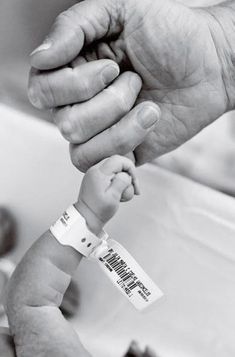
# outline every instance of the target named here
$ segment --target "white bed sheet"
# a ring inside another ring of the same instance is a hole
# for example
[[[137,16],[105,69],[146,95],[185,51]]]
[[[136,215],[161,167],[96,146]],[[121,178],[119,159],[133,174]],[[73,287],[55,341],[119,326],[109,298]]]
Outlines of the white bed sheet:
[[[107,228],[110,234],[125,245],[165,293],[165,297],[144,313],[137,312],[111,284],[94,263],[84,261],[76,275],[81,287],[81,304],[77,316],[73,319],[73,323],[91,354],[96,357],[120,357],[132,339],[137,339],[143,345],[150,344],[163,357],[231,357],[235,355],[235,222],[235,203],[234,199],[151,165],[147,165],[139,170],[142,194],[131,203],[123,204],[119,213]],[[19,222],[20,230],[20,239],[17,249],[10,257],[17,262],[26,249],[60,214],[76,197],[82,177],[72,166],[69,160],[68,146],[53,126],[37,120],[0,104],[0,204],[5,204],[13,210]]]

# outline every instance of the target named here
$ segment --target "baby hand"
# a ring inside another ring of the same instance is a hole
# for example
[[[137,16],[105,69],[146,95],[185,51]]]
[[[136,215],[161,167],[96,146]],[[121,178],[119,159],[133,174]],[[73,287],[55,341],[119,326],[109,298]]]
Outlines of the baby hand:
[[[133,198],[134,194],[139,195],[139,190],[136,175],[136,170],[135,166],[131,160],[122,156],[116,155],[102,161],[98,164],[90,168],[85,175],[81,186],[78,201],[75,206],[78,210],[85,218],[90,229],[96,234],[100,233],[103,227],[114,215],[118,210],[120,202],[124,201],[128,201]]]

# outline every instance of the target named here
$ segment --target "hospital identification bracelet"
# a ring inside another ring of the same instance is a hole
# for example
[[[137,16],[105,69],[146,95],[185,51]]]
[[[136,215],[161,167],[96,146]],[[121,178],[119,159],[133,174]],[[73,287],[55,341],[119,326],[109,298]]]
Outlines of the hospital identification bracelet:
[[[50,229],[52,234],[62,245],[71,246],[85,257],[90,258],[96,261],[104,272],[118,289],[138,310],[142,310],[163,296],[162,292],[131,255],[123,246],[116,241],[108,237],[106,232],[102,231],[99,237],[93,234],[89,229],[84,218],[74,206],[70,206]]]

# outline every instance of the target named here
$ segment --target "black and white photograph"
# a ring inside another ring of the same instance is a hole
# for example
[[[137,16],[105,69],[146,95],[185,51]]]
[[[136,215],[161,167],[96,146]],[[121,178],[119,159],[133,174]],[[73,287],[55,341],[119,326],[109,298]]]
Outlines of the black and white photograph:
[[[0,357],[235,357],[235,0],[0,0]]]

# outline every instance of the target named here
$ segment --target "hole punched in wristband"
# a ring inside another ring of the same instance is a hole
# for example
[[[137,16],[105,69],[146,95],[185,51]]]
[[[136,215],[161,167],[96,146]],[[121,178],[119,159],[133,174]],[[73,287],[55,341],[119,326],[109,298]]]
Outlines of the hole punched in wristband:
[[[86,222],[84,218],[73,205],[69,207],[55,223],[55,224],[51,226],[50,230],[53,236],[63,245],[71,246],[85,257],[89,257],[92,252],[101,244],[101,238],[102,238],[108,235],[104,232],[101,233],[102,237],[98,237],[91,232],[87,226]]]
[[[108,237],[107,233],[103,231],[99,237],[95,236],[89,229],[84,218],[80,214],[74,206],[70,206],[60,218],[50,229],[53,236],[63,245],[70,246],[86,257],[95,261],[116,287],[134,306],[137,310],[143,310],[155,301],[159,299],[163,294],[156,284],[152,280],[124,247],[116,241]]]

